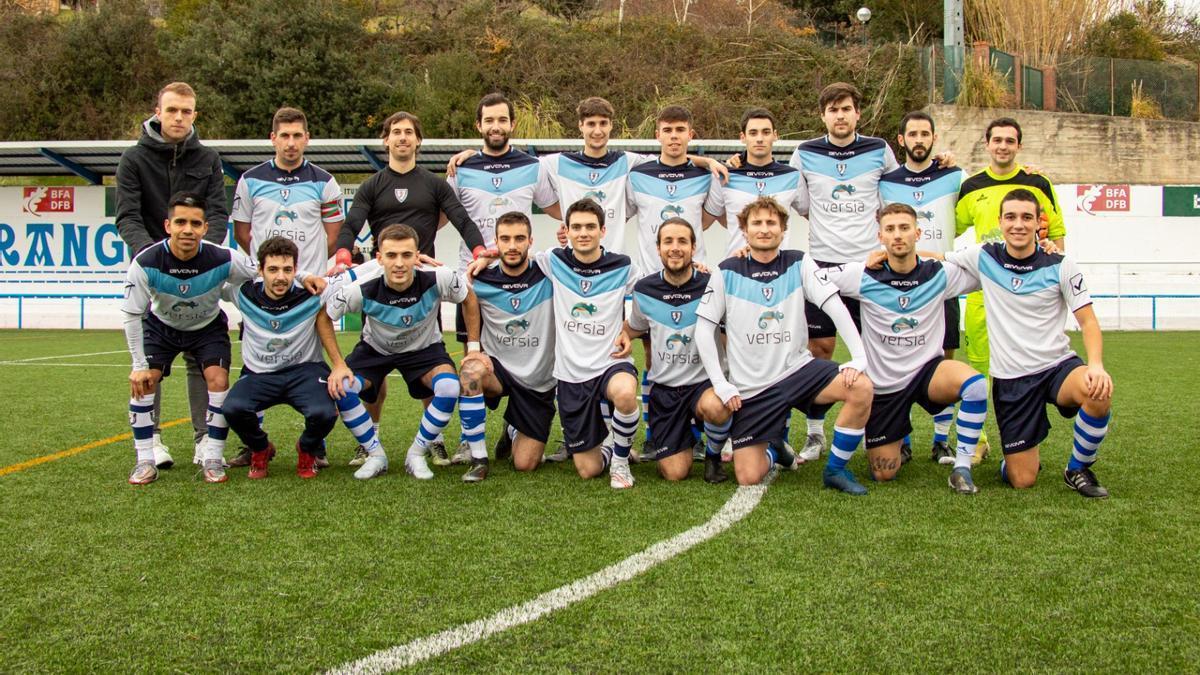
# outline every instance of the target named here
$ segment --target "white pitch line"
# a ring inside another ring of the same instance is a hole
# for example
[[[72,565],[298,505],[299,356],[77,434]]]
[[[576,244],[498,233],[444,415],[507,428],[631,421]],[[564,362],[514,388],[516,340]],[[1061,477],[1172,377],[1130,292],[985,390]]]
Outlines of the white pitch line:
[[[20,359],[2,362],[7,365],[19,363],[23,363],[41,361],[64,358],[86,357],[100,355],[107,355],[124,353],[128,353],[128,349],[121,350],[87,353],[48,356]]]
[[[725,531],[749,514],[758,505],[775,474],[774,469],[760,485],[739,487],[735,493],[710,520],[579,580],[545,593],[527,602],[504,609],[489,617],[468,623],[382,651],[342,665],[327,672],[332,675],[353,675],[391,672],[425,661],[515,627],[532,622],[546,615],[586,599],[635,577],[657,565],[683,553]]]

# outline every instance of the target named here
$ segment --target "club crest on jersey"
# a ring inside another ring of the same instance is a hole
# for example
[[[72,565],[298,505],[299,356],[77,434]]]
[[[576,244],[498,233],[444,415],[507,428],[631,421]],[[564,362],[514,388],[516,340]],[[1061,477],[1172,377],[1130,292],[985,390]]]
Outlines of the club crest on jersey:
[[[510,304],[513,310],[518,310],[521,304],[521,299],[518,297],[511,297],[510,300]]]
[[[179,284],[178,287],[180,294],[185,295],[189,292],[190,288],[190,284]]]
[[[839,163],[836,165],[836,169],[839,175],[840,176],[844,176],[847,168],[847,165],[844,163]]]
[[[676,310],[671,312],[670,315],[673,322],[677,324],[681,321],[683,315],[681,311]]]
[[[768,286],[764,286],[761,290],[766,301],[771,301],[773,297],[774,288]]]
[[[406,315],[402,317],[402,322],[406,328],[412,326],[413,319],[411,315]]]
[[[495,189],[499,189],[502,186],[503,178],[498,176],[492,178],[492,183]]]
[[[581,278],[580,283],[581,291],[584,293],[588,293],[592,287],[592,283],[590,280],[582,279]]]
[[[282,323],[278,320],[271,319],[269,322],[272,329],[278,331],[280,328],[281,324]]]
[[[1013,277],[1011,280],[1012,291],[1018,291],[1023,284],[1023,280],[1019,277]]]
[[[765,181],[756,181],[755,184],[758,193],[761,194],[765,191],[766,184]]]
[[[280,189],[280,195],[283,201],[286,202],[288,201],[290,194],[290,189],[286,188]]]
[[[594,184],[598,181],[601,176],[601,173],[597,171],[592,171],[588,173],[588,178],[591,183]]]
[[[924,191],[915,191],[912,193],[915,201],[919,203],[923,200],[924,195]]]
[[[396,199],[399,203],[403,203],[406,201],[409,191],[407,188],[395,188],[394,191],[394,195]]]
[[[676,193],[677,187],[674,183],[668,183],[666,188],[668,195],[673,197]]]
[[[903,310],[907,309],[911,302],[911,298],[908,296],[900,296],[898,299],[898,304],[900,309]]]

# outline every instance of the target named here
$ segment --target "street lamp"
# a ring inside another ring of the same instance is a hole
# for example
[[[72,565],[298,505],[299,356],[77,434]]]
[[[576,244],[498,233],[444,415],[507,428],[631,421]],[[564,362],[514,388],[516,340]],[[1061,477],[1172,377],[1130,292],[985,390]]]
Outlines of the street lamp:
[[[873,15],[871,11],[868,7],[864,6],[858,9],[855,16],[861,23],[863,27],[863,43],[866,44],[868,40],[867,25]]]

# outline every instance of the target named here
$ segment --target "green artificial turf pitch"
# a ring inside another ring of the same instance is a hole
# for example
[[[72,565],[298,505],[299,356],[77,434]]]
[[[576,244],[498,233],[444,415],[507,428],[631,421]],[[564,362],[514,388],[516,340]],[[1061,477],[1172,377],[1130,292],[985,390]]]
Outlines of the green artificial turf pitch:
[[[914,459],[891,485],[866,482],[872,494],[858,500],[820,488],[819,465],[780,475],[756,510],[732,529],[635,579],[545,618],[425,662],[418,669],[464,671],[1195,671],[1200,660],[1199,511],[1194,479],[1200,429],[1195,412],[1198,333],[1109,333],[1105,340],[1106,365],[1116,380],[1114,416],[1096,471],[1113,496],[1103,501],[1084,500],[1061,482],[1070,442],[1070,422],[1053,416],[1054,429],[1043,450],[1045,469],[1036,488],[1018,493],[999,484],[995,452],[976,472],[979,496],[957,497],[946,486],[947,469],[929,462],[930,421],[915,413]],[[266,481],[252,482],[237,468],[226,485],[204,485],[191,465],[190,424],[163,431],[178,465],[148,487],[125,484],[135,456],[128,439],[0,476],[0,671],[318,671],[488,615],[592,573],[709,519],[737,488],[703,484],[698,464],[690,481],[668,485],[647,465],[635,465],[636,488],[617,493],[603,480],[581,481],[569,465],[546,465],[529,476],[500,463],[482,485],[461,484],[462,467],[435,468],[436,480],[418,483],[402,473],[401,458],[419,419],[419,405],[394,386],[385,411],[382,437],[393,459],[391,474],[365,483],[351,479],[352,438],[340,423],[329,439],[332,467],[310,482],[295,477],[292,446],[301,424],[292,410],[272,409],[266,425],[281,450]],[[128,361],[119,332],[0,331],[0,469],[127,432]],[[166,380],[163,420],[187,416],[183,377]],[[865,481],[867,464],[861,450],[850,466]],[[489,416],[489,446],[499,433],[498,415]],[[797,414],[791,442],[800,443],[805,425]],[[446,434],[451,450],[458,439],[457,415]]]

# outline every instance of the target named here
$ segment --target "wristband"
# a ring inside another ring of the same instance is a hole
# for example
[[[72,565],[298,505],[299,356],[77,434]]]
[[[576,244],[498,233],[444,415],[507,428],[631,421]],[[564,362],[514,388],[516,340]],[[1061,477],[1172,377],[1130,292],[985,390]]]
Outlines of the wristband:
[[[473,259],[478,259],[482,255],[484,255],[487,251],[486,247],[482,245],[478,245],[472,249],[472,255]]]
[[[335,264],[343,265],[346,267],[350,267],[353,261],[351,252],[344,248],[339,248],[334,255]]]
[[[480,342],[476,341],[468,341],[466,345],[466,352],[469,353],[477,352],[481,351],[481,347]]]

